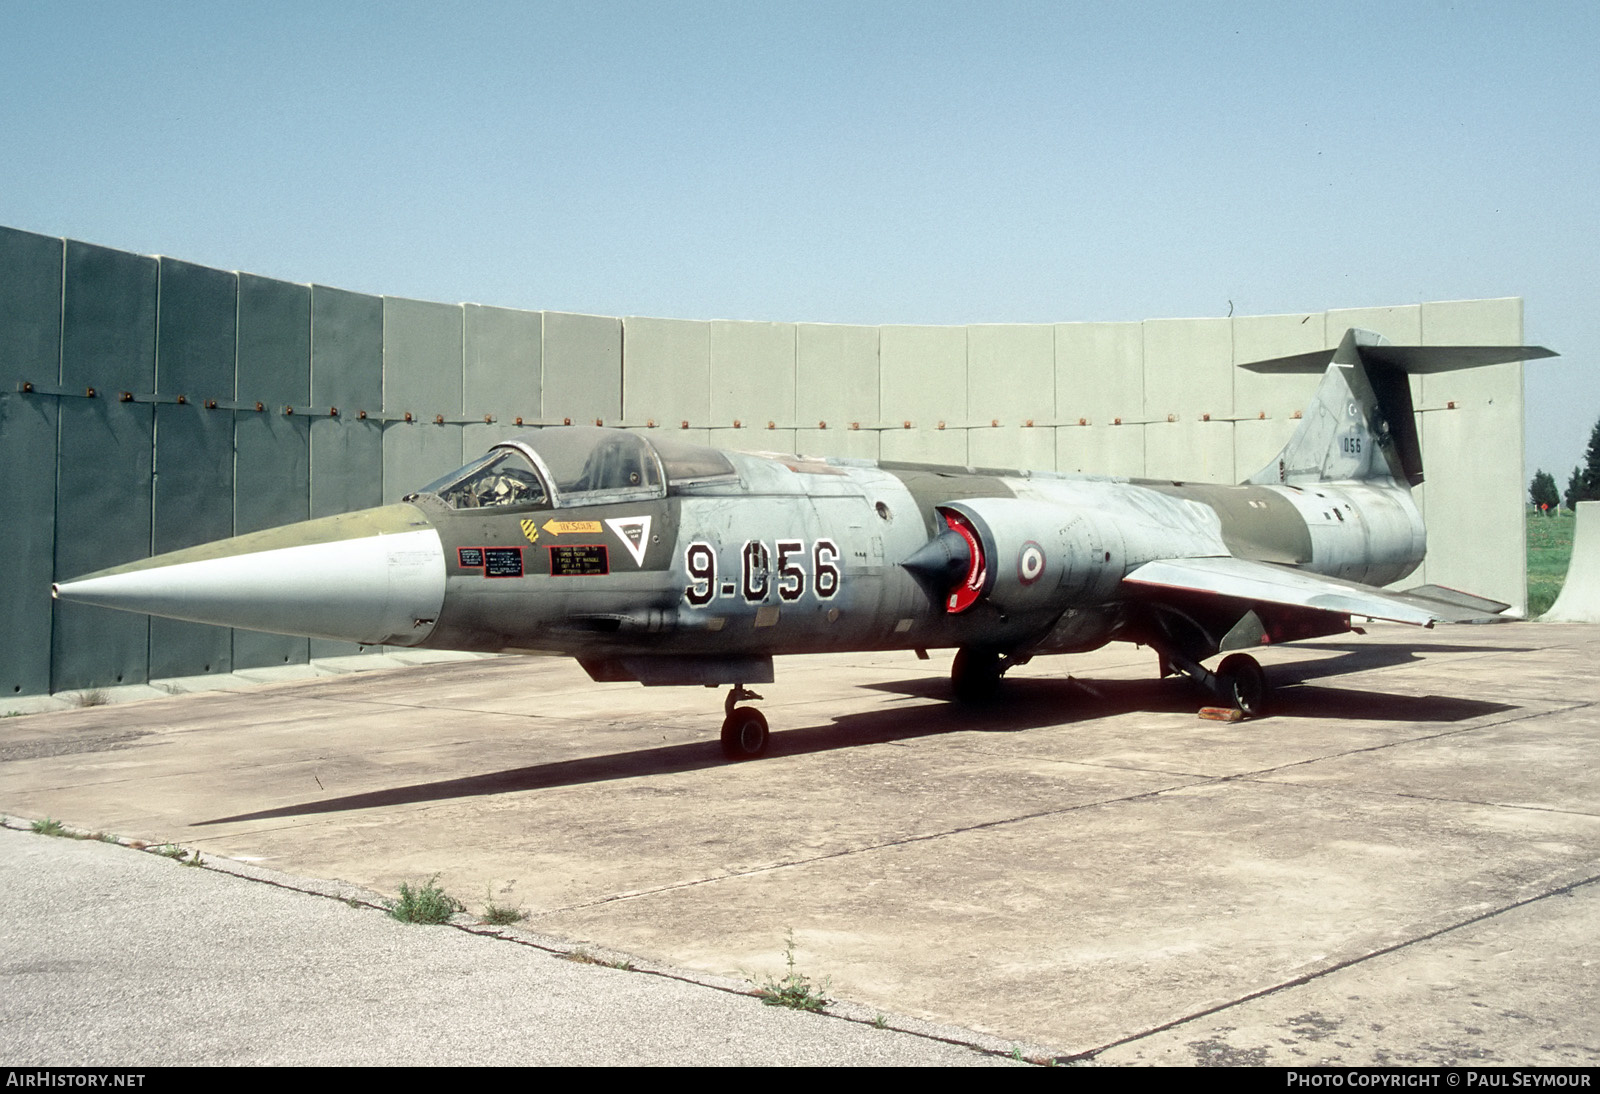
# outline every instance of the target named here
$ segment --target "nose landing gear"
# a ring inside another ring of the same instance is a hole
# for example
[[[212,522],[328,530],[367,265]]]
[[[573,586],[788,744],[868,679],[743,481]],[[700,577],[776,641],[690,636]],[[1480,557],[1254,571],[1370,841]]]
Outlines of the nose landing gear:
[[[971,705],[980,705],[992,702],[999,696],[1002,675],[1014,662],[997,650],[983,647],[960,647],[951,666],[952,689],[958,701]]]

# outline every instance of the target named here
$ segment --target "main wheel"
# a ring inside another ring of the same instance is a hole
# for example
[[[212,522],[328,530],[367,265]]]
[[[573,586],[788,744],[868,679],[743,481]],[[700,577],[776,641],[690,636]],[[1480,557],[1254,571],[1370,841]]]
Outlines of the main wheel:
[[[1270,687],[1264,671],[1254,658],[1246,654],[1232,654],[1222,660],[1216,673],[1223,696],[1232,701],[1236,708],[1247,716],[1257,716],[1263,712]]]
[[[997,697],[1003,670],[1000,655],[994,650],[967,647],[963,647],[957,653],[952,664],[951,677],[954,692],[957,699],[965,703],[983,703],[991,701]]]
[[[760,711],[752,707],[736,707],[723,723],[721,730],[721,744],[725,757],[731,760],[742,760],[758,758],[765,753],[769,740],[768,723]]]

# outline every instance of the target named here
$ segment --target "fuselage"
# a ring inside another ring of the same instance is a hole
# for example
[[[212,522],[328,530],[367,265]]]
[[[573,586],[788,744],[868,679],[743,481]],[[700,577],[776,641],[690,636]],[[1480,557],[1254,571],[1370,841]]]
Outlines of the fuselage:
[[[614,430],[576,427],[525,433],[397,504],[240,537],[137,562],[65,584],[59,592],[85,602],[232,626],[385,644],[459,650],[543,652],[576,656],[598,677],[699,683],[759,681],[748,666],[777,654],[897,648],[983,647],[1012,656],[1091,649],[1115,638],[1142,642],[1155,635],[1196,659],[1211,654],[1245,609],[1221,599],[1187,606],[1182,597],[1153,600],[1123,578],[1152,560],[1235,557],[1377,586],[1403,578],[1418,565],[1426,548],[1421,517],[1407,487],[1372,481],[1230,486],[726,452]],[[1348,619],[1317,620],[1321,634],[1348,627]],[[1306,637],[1304,622],[1282,630],[1284,637]]]

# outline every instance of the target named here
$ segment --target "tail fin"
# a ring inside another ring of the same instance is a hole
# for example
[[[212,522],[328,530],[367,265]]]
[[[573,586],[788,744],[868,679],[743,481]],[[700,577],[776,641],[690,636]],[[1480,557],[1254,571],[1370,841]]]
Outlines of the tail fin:
[[[1350,328],[1336,348],[1240,365],[1260,373],[1311,373],[1326,370],[1314,398],[1290,440],[1274,461],[1245,481],[1255,484],[1364,480],[1384,480],[1416,486],[1424,480],[1422,461],[1408,376],[1556,356],[1544,347],[1512,346],[1395,346],[1373,332]]]

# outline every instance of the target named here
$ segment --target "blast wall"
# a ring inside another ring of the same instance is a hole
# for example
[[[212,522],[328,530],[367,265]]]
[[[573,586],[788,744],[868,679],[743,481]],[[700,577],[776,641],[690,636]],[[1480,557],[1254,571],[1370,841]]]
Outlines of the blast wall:
[[[0,696],[33,694],[301,662],[356,647],[167,621],[50,601],[50,582],[195,543],[394,500],[525,425],[591,422],[676,434],[723,447],[1222,482],[1240,481],[1276,455],[1317,384],[1313,376],[1268,377],[1237,370],[1236,363],[1334,346],[1349,325],[1373,329],[1400,343],[1521,343],[1522,301],[1511,298],[1274,316],[948,327],[622,318],[436,303],[297,284],[0,228],[0,468],[0,548],[7,565],[0,606]],[[1458,587],[1524,606],[1522,371],[1519,363],[1413,380],[1428,480],[1419,492],[1431,539],[1422,580]]]

